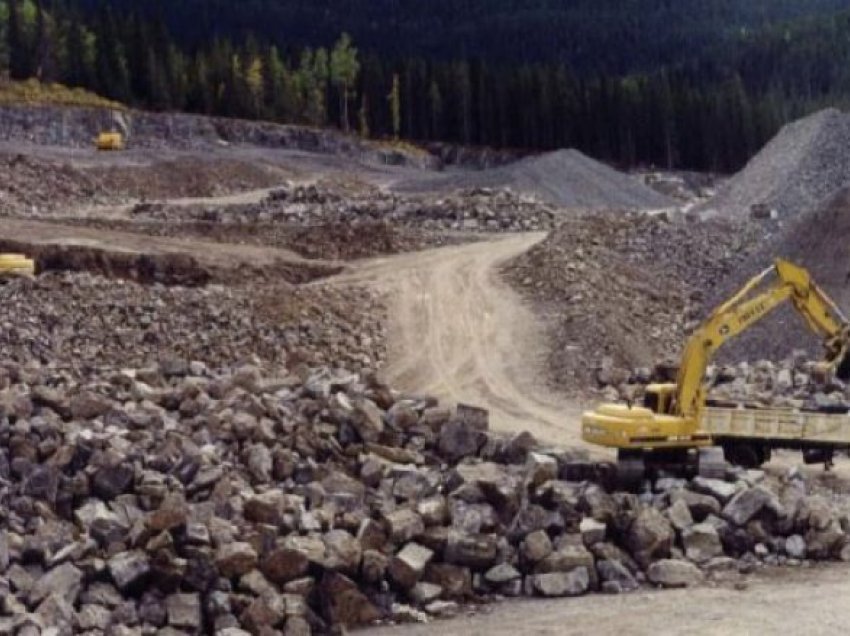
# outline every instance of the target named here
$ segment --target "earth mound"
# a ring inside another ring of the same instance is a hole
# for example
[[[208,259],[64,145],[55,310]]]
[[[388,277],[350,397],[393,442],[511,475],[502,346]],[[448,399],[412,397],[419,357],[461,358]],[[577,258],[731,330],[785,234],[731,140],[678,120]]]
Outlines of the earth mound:
[[[398,183],[396,188],[403,191],[444,190],[453,190],[478,187],[482,188],[507,187],[517,191],[533,194],[549,202],[568,208],[607,208],[652,209],[675,207],[674,201],[633,178],[591,158],[574,149],[566,149],[526,158],[505,166],[489,170],[456,172],[427,180],[419,178],[415,181]]]

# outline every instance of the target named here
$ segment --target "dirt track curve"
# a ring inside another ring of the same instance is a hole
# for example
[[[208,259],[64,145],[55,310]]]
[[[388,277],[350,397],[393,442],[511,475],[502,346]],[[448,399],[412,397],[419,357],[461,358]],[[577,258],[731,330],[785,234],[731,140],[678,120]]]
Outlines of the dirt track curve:
[[[527,430],[547,443],[563,445],[577,443],[579,406],[548,390],[540,375],[546,346],[543,327],[520,298],[499,276],[499,266],[527,250],[546,236],[542,233],[509,236],[490,241],[436,249],[361,262],[338,280],[366,283],[385,293],[388,301],[389,358],[383,375],[391,385],[403,390],[436,396],[446,403],[462,402],[489,408],[491,424],[495,430],[510,432]]]

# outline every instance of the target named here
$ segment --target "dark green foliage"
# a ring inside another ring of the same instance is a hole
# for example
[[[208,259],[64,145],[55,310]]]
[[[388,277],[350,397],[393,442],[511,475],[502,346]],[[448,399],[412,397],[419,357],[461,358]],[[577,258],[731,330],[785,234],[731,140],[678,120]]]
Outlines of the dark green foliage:
[[[572,147],[621,166],[649,165],[722,171],[736,170],[787,121],[828,104],[843,104],[850,95],[850,0],[374,0],[157,0],[0,0],[5,16],[0,60],[15,79],[35,76],[93,89],[105,96],[142,107],[320,125],[331,122],[376,136],[530,149]],[[352,43],[339,37],[343,30],[352,34]]]

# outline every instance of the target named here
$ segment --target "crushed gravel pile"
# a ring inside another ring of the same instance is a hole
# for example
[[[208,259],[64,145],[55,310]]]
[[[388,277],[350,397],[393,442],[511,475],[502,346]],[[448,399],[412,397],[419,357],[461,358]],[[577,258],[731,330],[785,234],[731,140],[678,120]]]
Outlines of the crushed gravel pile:
[[[617,171],[573,149],[568,149],[526,158],[502,167],[479,171],[459,171],[432,179],[403,182],[395,186],[399,191],[419,192],[429,190],[446,191],[477,187],[504,188],[531,194],[556,205],[566,208],[599,208],[654,209],[675,207],[675,200],[656,191],[643,183],[638,179]]]
[[[676,359],[684,345],[686,331],[702,313],[706,291],[735,271],[758,242],[761,230],[754,226],[727,221],[693,222],[671,222],[659,216],[599,214],[566,220],[547,239],[505,267],[505,273],[512,284],[535,304],[550,326],[552,343],[549,361],[551,379],[559,389],[589,389],[598,379],[599,371],[650,366],[663,359]]]
[[[745,168],[719,189],[717,196],[700,208],[701,213],[717,213],[742,218],[750,214],[752,206],[765,206],[776,211],[780,217],[791,217],[807,212],[823,199],[850,181],[850,116],[836,109],[827,109],[785,126],[767,146],[751,160]]]
[[[146,366],[167,358],[202,362],[216,367],[253,357],[293,367],[300,365],[343,364],[351,369],[376,368],[383,359],[382,307],[368,292],[357,288],[297,287],[283,283],[229,287],[214,285],[202,288],[168,287],[160,285],[145,285],[84,274],[49,273],[32,280],[16,280],[0,286],[0,345],[4,359],[22,364],[36,363],[70,369],[82,376],[93,369],[111,366]]]

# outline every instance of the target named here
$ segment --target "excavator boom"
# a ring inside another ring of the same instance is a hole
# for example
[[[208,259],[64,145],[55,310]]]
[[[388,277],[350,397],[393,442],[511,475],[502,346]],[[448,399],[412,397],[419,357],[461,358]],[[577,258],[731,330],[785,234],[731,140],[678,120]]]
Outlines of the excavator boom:
[[[826,364],[837,366],[840,375],[850,371],[844,363],[849,339],[848,322],[832,300],[815,284],[806,270],[787,261],[777,260],[775,265],[752,279],[736,294],[716,309],[689,339],[685,349],[677,380],[678,393],[675,414],[683,417],[696,416],[706,401],[704,375],[713,355],[724,343],[748,329],[788,300],[803,317],[808,327],[823,340],[826,351]],[[767,288],[754,295],[757,289],[767,281],[773,273],[776,277]]]

